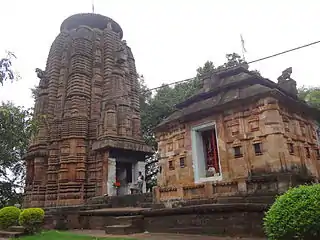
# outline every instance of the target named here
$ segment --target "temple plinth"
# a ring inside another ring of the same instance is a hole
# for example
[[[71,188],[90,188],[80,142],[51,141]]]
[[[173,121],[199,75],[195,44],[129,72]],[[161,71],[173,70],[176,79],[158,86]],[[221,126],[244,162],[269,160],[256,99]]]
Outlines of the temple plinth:
[[[141,132],[139,97],[138,93],[139,89],[134,58],[130,48],[122,38],[124,34],[119,24],[107,17],[97,14],[76,14],[66,19],[61,25],[60,32],[52,44],[48,57],[45,71],[37,69],[39,79],[39,94],[35,103],[35,116],[40,119],[38,134],[32,140],[27,154],[25,158],[27,165],[27,173],[25,197],[25,205],[43,207],[83,204],[90,198],[103,195],[128,194],[135,183],[139,171],[144,172],[144,163],[145,155],[152,153],[151,148],[144,143]],[[116,181],[121,183],[120,188],[116,189],[112,186]]]

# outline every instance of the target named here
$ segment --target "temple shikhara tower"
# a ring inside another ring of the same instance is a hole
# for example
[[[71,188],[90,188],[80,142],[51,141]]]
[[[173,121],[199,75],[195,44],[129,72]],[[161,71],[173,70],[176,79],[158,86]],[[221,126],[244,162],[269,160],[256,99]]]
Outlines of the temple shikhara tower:
[[[152,151],[142,140],[140,121],[140,115],[137,74],[133,55],[130,49],[122,38],[124,33],[118,23],[107,17],[97,14],[77,14],[68,18],[62,23],[60,32],[52,44],[48,57],[45,70],[36,69],[40,79],[38,96],[35,105],[35,114],[39,119],[39,131],[32,141],[25,159],[27,163],[27,173],[25,199],[25,206],[54,206],[84,204],[87,199],[97,196],[107,195],[127,195],[133,187],[140,170],[144,175],[145,155]],[[115,189],[114,184],[117,180],[120,184],[120,188]]]

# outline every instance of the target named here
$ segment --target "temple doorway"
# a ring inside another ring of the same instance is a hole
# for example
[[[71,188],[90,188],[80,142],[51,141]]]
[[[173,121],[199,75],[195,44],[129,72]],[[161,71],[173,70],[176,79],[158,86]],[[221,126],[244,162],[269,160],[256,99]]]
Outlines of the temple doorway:
[[[220,175],[220,170],[219,161],[218,150],[216,133],[215,128],[207,130],[201,132],[201,134],[203,144],[204,158],[206,173],[206,177],[211,177],[215,176]]]
[[[113,196],[117,195],[120,196],[132,194],[136,194],[137,187],[137,183],[139,172],[145,173],[145,168],[144,155],[135,153],[136,154],[131,154],[133,152],[116,149],[112,149],[109,153],[109,158],[107,187],[107,191],[109,196]],[[143,192],[147,191],[145,190],[146,183],[143,186]]]
[[[217,131],[215,123],[209,123],[192,128],[191,134],[192,150],[192,156],[194,163],[194,176],[195,182],[217,181],[222,179],[221,167],[218,148],[218,144]]]
[[[130,188],[132,184],[133,182],[134,184],[133,173],[133,164],[130,162],[125,162],[117,161],[116,164],[116,182],[118,182],[120,186],[117,189],[117,195],[125,195],[130,194]]]

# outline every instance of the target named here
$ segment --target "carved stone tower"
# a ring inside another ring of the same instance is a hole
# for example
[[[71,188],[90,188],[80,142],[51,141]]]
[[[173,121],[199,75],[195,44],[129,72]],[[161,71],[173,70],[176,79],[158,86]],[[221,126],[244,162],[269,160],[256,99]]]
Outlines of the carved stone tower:
[[[116,22],[109,18],[98,14],[77,14],[68,18],[62,23],[60,32],[52,44],[48,57],[45,71],[36,70],[40,79],[38,96],[35,105],[35,114],[39,119],[39,131],[36,137],[32,139],[29,151],[25,158],[27,165],[27,173],[25,197],[25,206],[55,206],[81,204],[89,198],[106,194],[114,195],[113,185],[115,181],[124,180],[119,177],[126,163],[130,163],[130,171],[124,171],[126,176],[126,183],[134,182],[139,171],[144,171],[144,156],[152,151],[142,140],[140,121],[140,113],[137,75],[134,58],[130,49],[122,38],[123,34],[121,27]],[[127,194],[127,188],[123,194]]]

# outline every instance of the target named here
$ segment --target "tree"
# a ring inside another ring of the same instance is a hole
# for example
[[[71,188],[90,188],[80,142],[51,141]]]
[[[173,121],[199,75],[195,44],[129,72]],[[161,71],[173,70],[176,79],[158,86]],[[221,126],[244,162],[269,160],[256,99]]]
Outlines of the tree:
[[[32,109],[26,109],[23,107],[19,107],[10,102],[5,103],[1,103],[0,108],[0,208],[5,205],[12,204],[20,202],[22,196],[21,191],[24,185],[25,168],[22,156],[26,153],[30,137],[37,130],[36,125],[36,121],[32,119]],[[17,57],[11,52],[7,52],[7,57],[0,59],[0,82],[2,86],[5,80],[12,80],[19,79],[18,73],[12,70],[12,59]]]
[[[299,98],[307,102],[310,106],[320,109],[320,87],[308,87],[302,86],[302,87],[298,89],[298,94]]]
[[[33,97],[34,101],[38,98],[40,89],[39,86],[35,86],[29,90],[31,90],[32,99]]]
[[[12,66],[12,59],[15,59],[16,57],[14,53],[9,51],[7,51],[7,56],[1,59],[0,60],[0,82],[2,86],[4,82],[4,81],[9,80],[13,81],[13,80],[18,78],[19,77],[18,74],[13,71]]]
[[[25,167],[24,161],[22,159],[23,155],[26,153],[30,137],[36,129],[35,123],[32,117],[32,111],[33,110],[15,106],[12,102],[3,103],[0,107],[0,183],[1,187],[0,202],[2,205],[19,198],[17,191],[19,188],[22,189],[24,185]]]
[[[205,63],[203,67],[199,67],[196,71],[197,71],[197,78],[200,78],[202,75],[215,69],[215,67],[213,63],[214,62],[208,61],[206,62]]]

